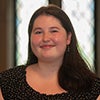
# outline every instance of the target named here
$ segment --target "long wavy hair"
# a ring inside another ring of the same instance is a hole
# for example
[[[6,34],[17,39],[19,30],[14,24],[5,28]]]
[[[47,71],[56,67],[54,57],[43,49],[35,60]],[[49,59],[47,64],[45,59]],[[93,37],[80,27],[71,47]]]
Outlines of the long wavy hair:
[[[87,64],[86,63],[82,58],[79,52],[77,47],[78,45],[77,39],[75,33],[73,26],[69,18],[63,10],[62,11],[59,7],[52,5],[50,5],[45,7],[45,6],[38,9],[32,16],[29,23],[28,31],[29,37],[28,54],[28,58],[27,65],[29,65],[33,64],[38,63],[38,59],[34,54],[32,51],[30,43],[30,37],[32,30],[34,22],[37,17],[41,15],[51,15],[58,19],[59,20],[66,31],[67,34],[70,33],[72,34],[71,38],[71,42],[69,46],[68,45],[69,50],[68,51],[66,47],[66,49],[63,60],[62,64],[59,70],[58,77],[59,84],[63,89],[68,90],[74,90],[78,89],[79,90],[84,88],[85,89],[89,87],[91,83],[91,81],[95,78],[95,74],[91,72],[88,68]]]

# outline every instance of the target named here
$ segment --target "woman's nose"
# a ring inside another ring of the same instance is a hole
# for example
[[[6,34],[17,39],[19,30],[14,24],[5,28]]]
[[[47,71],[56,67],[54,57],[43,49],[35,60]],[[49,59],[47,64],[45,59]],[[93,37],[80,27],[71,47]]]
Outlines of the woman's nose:
[[[43,42],[47,42],[50,41],[50,33],[44,33],[43,36]]]

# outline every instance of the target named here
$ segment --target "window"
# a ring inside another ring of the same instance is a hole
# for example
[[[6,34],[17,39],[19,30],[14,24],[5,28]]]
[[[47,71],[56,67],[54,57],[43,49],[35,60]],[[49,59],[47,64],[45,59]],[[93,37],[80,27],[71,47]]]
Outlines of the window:
[[[44,5],[48,5],[48,4],[47,0],[39,0],[41,1],[37,0],[34,0],[34,3],[33,0],[30,0],[30,3],[29,0],[16,0],[16,17],[17,15],[16,20],[16,47],[17,45],[16,50],[16,65],[25,64],[27,59],[28,49],[28,24],[31,17],[34,11],[39,8],[39,7]]]
[[[95,59],[94,55],[95,57],[94,47],[95,43],[94,38],[94,9],[95,11],[94,6],[94,1],[92,0],[69,0],[71,1],[67,0],[63,0],[62,3],[62,9],[67,13],[71,20],[74,27],[77,38],[78,38],[79,44],[81,48],[81,52],[80,52],[83,58],[86,58],[89,62],[92,68],[93,71],[94,69],[94,57]]]

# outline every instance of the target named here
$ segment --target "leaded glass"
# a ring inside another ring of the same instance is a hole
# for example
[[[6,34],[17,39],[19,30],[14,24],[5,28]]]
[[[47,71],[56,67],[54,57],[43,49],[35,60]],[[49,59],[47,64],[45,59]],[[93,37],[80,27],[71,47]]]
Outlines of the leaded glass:
[[[48,5],[48,4],[47,0],[29,0],[31,1],[27,0],[16,0],[16,16],[17,14],[16,23],[17,32],[16,37],[16,43],[17,47],[16,54],[16,64],[18,65],[26,63],[28,51],[28,25],[30,18],[35,10],[39,8],[39,7],[44,5]]]
[[[67,13],[71,20],[73,24],[75,31],[75,32],[77,36],[78,42],[79,40],[79,45],[81,48],[80,52],[83,58],[87,59],[87,60],[90,64],[92,68],[93,71],[94,69],[94,53],[95,55],[94,46],[94,1],[92,0],[63,0],[62,3],[62,9]]]

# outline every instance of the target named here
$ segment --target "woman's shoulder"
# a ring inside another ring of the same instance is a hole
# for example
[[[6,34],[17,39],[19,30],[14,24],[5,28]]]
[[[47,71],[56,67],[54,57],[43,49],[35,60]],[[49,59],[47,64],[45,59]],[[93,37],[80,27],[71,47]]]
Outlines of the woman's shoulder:
[[[98,91],[100,94],[100,78],[95,78],[93,84],[92,85],[92,89]]]
[[[13,68],[8,69],[0,73],[0,81],[6,80],[10,80],[10,79],[18,77],[25,72],[25,66],[23,65],[19,66],[17,66]]]
[[[83,87],[83,89],[78,91],[74,91],[74,93],[72,90],[73,97],[77,98],[76,97],[78,98],[76,99],[84,98],[82,99],[91,100],[96,100],[97,98],[100,94],[100,78],[94,78],[96,79],[92,79],[91,83],[89,83],[87,88],[84,89]]]
[[[99,86],[100,84],[100,78],[98,77],[96,78],[95,79],[94,83],[98,83]]]
[[[95,78],[93,81],[91,86],[90,87],[92,88],[89,89],[89,93],[93,95],[91,96],[97,96],[95,95],[99,96],[100,94],[100,78]]]
[[[97,98],[100,94],[100,78],[95,78],[93,82],[91,87],[93,88],[90,89],[90,93],[93,94],[91,95]]]

